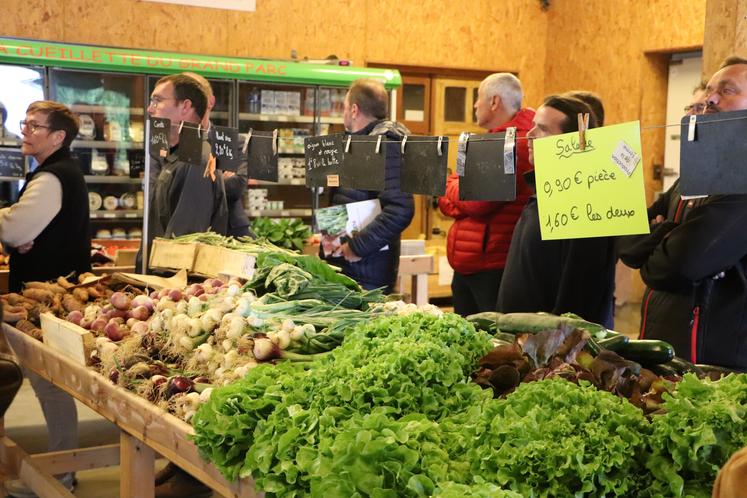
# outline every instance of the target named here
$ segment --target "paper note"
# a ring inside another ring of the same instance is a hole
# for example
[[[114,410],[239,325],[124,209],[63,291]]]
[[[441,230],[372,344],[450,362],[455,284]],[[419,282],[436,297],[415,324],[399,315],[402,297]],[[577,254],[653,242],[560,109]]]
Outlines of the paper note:
[[[628,144],[621,140],[617,145],[612,155],[612,162],[618,166],[627,176],[630,176],[640,161],[641,159],[640,155],[635,152]]]
[[[535,161],[536,183],[542,240],[551,240],[649,233],[644,186],[643,168],[632,168],[630,176],[620,171],[619,165],[610,160],[622,141],[631,156],[641,157],[640,129],[638,121],[588,130],[586,134],[586,149],[580,150],[577,132],[537,139],[533,143]],[[631,164],[632,158],[624,164]]]

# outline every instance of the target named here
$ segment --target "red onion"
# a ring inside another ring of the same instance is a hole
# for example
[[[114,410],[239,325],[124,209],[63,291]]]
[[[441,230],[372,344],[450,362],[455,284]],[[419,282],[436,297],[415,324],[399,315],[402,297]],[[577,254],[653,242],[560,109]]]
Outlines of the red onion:
[[[104,330],[107,324],[107,320],[106,319],[102,317],[97,317],[91,324],[90,329],[95,331],[98,332],[104,332]]]
[[[130,307],[130,303],[131,301],[128,295],[123,292],[116,292],[112,294],[110,300],[111,304],[118,310],[128,310]]]
[[[131,332],[139,335],[143,335],[147,333],[149,328],[147,322],[143,321],[137,321],[129,327]]]
[[[73,310],[66,317],[67,321],[71,322],[79,326],[83,318],[83,314],[81,311],[77,310]]]
[[[173,289],[168,292],[168,297],[173,301],[178,301],[182,299],[182,294],[181,290],[177,289]]]
[[[107,337],[114,342],[120,341],[126,334],[124,329],[117,322],[112,320],[105,325],[104,331]]]
[[[141,306],[147,307],[148,311],[152,312],[154,306],[153,299],[147,296],[143,295],[138,295],[132,299],[131,306],[133,308]]]
[[[131,319],[135,319],[139,321],[147,320],[151,313],[149,309],[145,306],[138,306],[131,310],[130,310],[128,314]]]

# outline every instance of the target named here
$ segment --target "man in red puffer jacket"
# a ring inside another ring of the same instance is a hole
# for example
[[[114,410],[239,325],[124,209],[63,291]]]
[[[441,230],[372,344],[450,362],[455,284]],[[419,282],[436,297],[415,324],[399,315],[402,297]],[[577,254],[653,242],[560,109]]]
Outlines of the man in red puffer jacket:
[[[520,80],[510,73],[494,73],[481,82],[474,107],[478,125],[492,132],[501,132],[512,126],[517,129],[516,162],[517,196],[514,201],[459,201],[459,180],[456,174],[449,175],[445,197],[439,198],[439,207],[442,213],[456,219],[448,233],[447,256],[454,273],[451,285],[455,312],[463,316],[485,311],[495,310],[499,287],[514,227],[532,191],[524,180],[524,173],[531,169],[528,159],[527,141],[523,138],[532,126],[534,110],[522,107],[523,93]]]

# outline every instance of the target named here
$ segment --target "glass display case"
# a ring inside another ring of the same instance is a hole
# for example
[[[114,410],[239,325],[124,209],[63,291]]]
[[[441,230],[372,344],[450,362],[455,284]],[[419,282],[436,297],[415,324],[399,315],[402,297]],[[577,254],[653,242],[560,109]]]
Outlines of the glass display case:
[[[0,120],[0,209],[16,201],[23,184],[25,176],[29,168],[28,159],[21,157],[20,149],[21,145],[21,134],[20,121],[25,119],[27,106],[32,102],[44,99],[44,69],[40,67],[29,67],[0,64]]]
[[[139,239],[142,233],[142,221],[144,201],[140,176],[144,162],[143,144],[145,116],[145,75],[105,73],[52,68],[49,75],[49,97],[67,105],[80,118],[80,129],[78,135],[71,145],[71,152],[81,163],[89,191],[89,201],[94,239]]]
[[[266,131],[279,130],[279,182],[251,181],[245,206],[250,216],[301,217],[310,222],[318,196],[305,186],[304,137],[343,130],[342,108],[347,86],[357,78],[377,78],[391,90],[401,85],[397,70],[307,64],[291,61],[241,58],[130,49],[67,44],[45,41],[0,37],[0,103],[14,102],[24,112],[29,102],[47,97],[67,104],[81,119],[80,135],[72,143],[72,151],[80,160],[89,189],[94,238],[137,238],[142,231],[143,199],[141,174],[144,168],[144,138],[149,96],[161,75],[187,70],[197,71],[210,81],[216,100],[210,119],[216,125],[235,127],[244,135],[248,130]],[[16,110],[8,116],[8,123],[17,123],[25,115]],[[18,148],[21,144],[11,135],[9,139]]]

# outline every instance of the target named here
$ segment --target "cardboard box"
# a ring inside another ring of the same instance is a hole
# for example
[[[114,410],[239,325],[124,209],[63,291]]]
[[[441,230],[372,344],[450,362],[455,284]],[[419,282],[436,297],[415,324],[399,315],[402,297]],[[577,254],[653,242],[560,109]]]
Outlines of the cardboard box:
[[[236,276],[247,279],[252,279],[254,272],[256,259],[254,255],[221,247],[198,244],[198,248],[192,272],[196,274],[208,277],[220,277],[221,275],[232,276]]]

